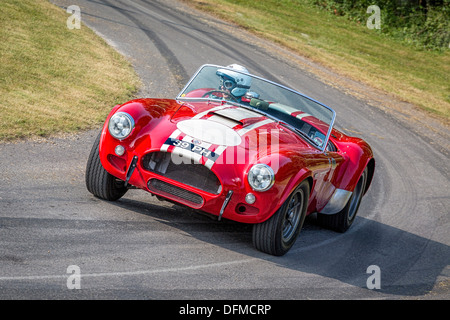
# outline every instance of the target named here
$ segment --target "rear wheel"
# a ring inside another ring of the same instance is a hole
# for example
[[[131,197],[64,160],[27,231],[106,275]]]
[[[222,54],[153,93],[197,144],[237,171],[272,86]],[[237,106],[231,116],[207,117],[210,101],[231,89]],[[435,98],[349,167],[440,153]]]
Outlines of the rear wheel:
[[[101,134],[99,134],[91,150],[87,163],[85,176],[86,186],[89,192],[90,192],[97,197],[105,200],[114,201],[119,199],[127,192],[128,188],[124,186],[124,181],[118,179],[107,172],[103,167],[100,161],[99,150],[99,145]]]
[[[368,169],[366,167],[358,182],[347,204],[344,209],[339,212],[335,214],[330,215],[322,214],[318,213],[318,221],[321,225],[325,227],[342,233],[349,229],[353,223],[356,217],[362,198],[364,193],[367,180],[368,173]]]
[[[307,181],[303,181],[287,199],[272,217],[264,222],[253,226],[253,242],[255,247],[259,250],[266,253],[277,256],[281,256],[288,252],[295,242],[301,230],[305,219],[309,195],[309,185]]]

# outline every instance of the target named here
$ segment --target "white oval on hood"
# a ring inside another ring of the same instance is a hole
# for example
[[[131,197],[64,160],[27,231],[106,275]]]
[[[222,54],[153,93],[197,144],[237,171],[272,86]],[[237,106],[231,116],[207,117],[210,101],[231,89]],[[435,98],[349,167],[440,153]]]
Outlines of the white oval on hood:
[[[177,125],[177,128],[184,133],[194,138],[208,143],[227,146],[238,146],[241,142],[241,138],[239,134],[231,128],[223,124],[218,122],[200,119],[181,120]]]

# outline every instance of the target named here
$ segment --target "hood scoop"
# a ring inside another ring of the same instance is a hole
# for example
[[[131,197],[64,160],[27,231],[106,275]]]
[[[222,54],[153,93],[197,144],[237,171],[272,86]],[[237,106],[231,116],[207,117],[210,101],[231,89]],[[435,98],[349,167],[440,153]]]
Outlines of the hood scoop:
[[[213,111],[211,112],[215,114],[215,115],[219,115],[223,117],[231,119],[238,122],[241,122],[246,119],[257,118],[259,118],[264,117],[258,113],[243,108],[235,107],[231,107],[229,108]]]
[[[243,122],[236,118],[230,117],[226,115],[224,115],[219,112],[215,111],[212,111],[208,113],[208,120],[223,124],[227,126],[228,127],[232,128],[239,125],[239,126],[243,126]]]
[[[258,121],[260,121],[266,117],[258,113],[242,108],[233,106],[228,108],[212,111],[207,114],[211,115],[210,120],[219,122],[231,127],[238,125],[241,127],[245,127]]]

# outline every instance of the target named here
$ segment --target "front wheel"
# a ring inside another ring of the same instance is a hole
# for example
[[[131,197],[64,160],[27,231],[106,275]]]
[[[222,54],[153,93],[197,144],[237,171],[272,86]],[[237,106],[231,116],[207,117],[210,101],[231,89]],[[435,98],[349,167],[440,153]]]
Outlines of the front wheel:
[[[288,252],[295,242],[302,228],[306,215],[307,208],[310,191],[308,181],[303,181],[291,194],[283,204],[276,212],[273,216],[264,222],[253,226],[253,245],[259,250],[266,253],[277,256],[282,256]]]
[[[100,161],[99,150],[99,146],[101,134],[100,133],[95,141],[89,156],[86,167],[85,180],[87,189],[95,196],[102,199],[112,201],[118,200],[126,193],[128,189],[122,180],[118,179],[107,172],[103,167]]]

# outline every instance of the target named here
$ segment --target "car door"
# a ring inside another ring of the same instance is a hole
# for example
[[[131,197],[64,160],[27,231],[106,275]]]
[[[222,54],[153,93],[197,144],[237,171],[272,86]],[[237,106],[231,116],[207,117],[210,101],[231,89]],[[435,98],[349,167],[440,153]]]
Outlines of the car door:
[[[319,210],[326,205],[336,189],[332,182],[336,179],[338,172],[337,168],[341,165],[344,159],[339,153],[335,152],[326,151],[320,153],[316,155],[316,164],[313,171],[314,189],[311,195],[315,200],[315,205]]]

